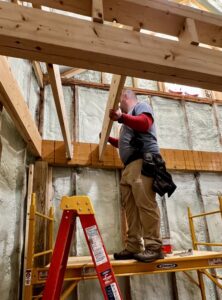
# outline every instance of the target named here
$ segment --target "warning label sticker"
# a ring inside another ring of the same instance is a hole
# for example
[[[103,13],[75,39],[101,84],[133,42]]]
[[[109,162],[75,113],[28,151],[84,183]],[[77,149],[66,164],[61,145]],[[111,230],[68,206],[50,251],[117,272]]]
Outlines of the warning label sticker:
[[[109,285],[114,281],[113,278],[112,274],[111,269],[107,269],[109,270],[106,270],[101,273],[100,274],[103,281],[106,287],[107,284],[108,285]]]
[[[96,265],[100,265],[107,262],[107,258],[104,250],[101,238],[97,229],[96,225],[93,225],[93,226],[86,228],[86,233],[89,240],[91,250],[92,250]]]
[[[211,265],[221,265],[222,263],[222,258],[213,258],[208,260],[210,266]]]
[[[28,269],[27,269],[25,273],[25,285],[27,286],[31,285],[31,283],[32,271]]]
[[[105,288],[107,296],[109,300],[121,300],[120,296],[116,283],[113,283],[111,284]]]

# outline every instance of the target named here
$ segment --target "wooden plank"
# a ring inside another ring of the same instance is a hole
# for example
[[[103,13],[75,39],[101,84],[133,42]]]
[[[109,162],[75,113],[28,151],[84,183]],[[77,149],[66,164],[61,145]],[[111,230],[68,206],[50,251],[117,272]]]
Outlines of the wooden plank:
[[[168,98],[171,100],[176,100],[192,102],[199,103],[203,103],[211,105],[215,102],[216,103],[222,105],[222,97],[221,100],[217,100],[221,98],[218,98],[214,100],[207,98],[192,96],[187,95],[183,95],[171,92],[163,91],[156,91],[143,88],[126,87],[129,89],[133,90],[136,94],[147,95],[157,96],[161,97]],[[75,79],[62,79],[62,84],[66,86],[77,86],[75,85],[91,88],[101,89],[105,90],[109,90],[110,88],[110,84],[98,83]]]
[[[70,159],[72,158],[72,153],[73,155],[72,148],[71,139],[70,135],[65,106],[64,97],[62,87],[61,79],[59,70],[59,66],[50,64],[47,64],[47,68],[50,81],[53,94],[57,112],[60,125],[64,140],[66,148],[67,157]]]
[[[111,26],[68,17],[47,12],[14,5],[10,3],[2,2],[0,12],[0,53],[12,56],[21,57],[39,61],[43,61],[88,69],[89,68],[100,71],[106,71],[115,74],[119,74],[165,82],[173,82],[188,85],[201,87],[207,89],[222,91],[222,87],[221,83],[222,77],[221,71],[222,65],[222,52],[220,51],[197,47],[193,52],[193,46],[189,45],[183,46],[176,41],[172,41],[165,39]],[[20,18],[22,14],[25,18]],[[15,19],[16,21],[16,31],[15,28]]]
[[[196,23],[197,29],[200,42],[214,46],[222,47],[222,40],[220,28],[221,26],[221,16],[206,12],[182,5],[163,0],[121,0],[123,1],[115,0],[107,0],[103,2],[104,12],[104,20],[111,22],[115,20],[119,23],[137,28],[147,29],[154,32],[158,32],[169,35],[178,36],[186,18],[192,18]],[[30,0],[30,2],[77,13],[88,16],[91,16],[91,4],[92,0],[81,0],[83,1],[75,0],[65,0],[61,1],[57,0]]]
[[[40,63],[36,61],[32,61],[32,64],[34,71],[39,87],[42,88],[44,87],[43,78],[43,73],[41,69]]]
[[[37,211],[43,214],[47,214],[47,204],[48,184],[47,186],[48,180],[48,163],[45,161],[36,161],[35,164],[35,169],[33,183],[33,192],[36,193],[36,207]],[[36,218],[36,224],[35,249],[35,253],[40,252],[46,250],[46,229],[45,222],[46,221],[41,218]],[[45,259],[44,257],[40,257],[35,260],[35,265],[38,266],[44,266],[45,264]]]
[[[43,153],[47,153],[49,148],[54,148],[54,158],[49,157],[45,156],[44,159],[49,162],[53,166],[59,166],[74,167],[78,166],[83,167],[88,167],[106,169],[123,169],[123,165],[115,148],[110,145],[107,145],[106,150],[104,154],[104,160],[101,162],[99,159],[99,153],[98,144],[82,143],[78,142],[74,143],[74,158],[71,160],[67,160],[64,155],[65,153],[65,147],[64,142],[58,141],[49,141],[43,140]],[[167,149],[160,149],[163,157],[166,162],[167,169],[171,170],[190,171],[222,172],[222,153],[217,152],[195,151],[189,150]]]
[[[179,35],[179,38],[180,42],[181,42],[197,46],[199,45],[197,30],[194,19],[186,18],[182,29]]]
[[[106,107],[105,113],[102,126],[101,137],[99,145],[99,159],[102,160],[107,142],[111,131],[113,122],[109,117],[109,110],[111,109],[115,109],[115,111],[118,107],[118,104],[120,100],[121,95],[124,85],[126,78],[126,76],[117,75],[113,75],[111,84],[110,89],[108,101]]]
[[[92,0],[92,18],[94,22],[103,23],[104,14],[103,13],[103,0]]]
[[[25,282],[25,271],[27,268],[27,263],[28,245],[28,241],[29,223],[29,214],[31,202],[31,198],[33,191],[33,187],[34,169],[34,165],[32,164],[29,165],[28,178],[27,196],[26,199],[26,207],[25,226],[25,232],[24,251],[24,261],[23,278],[23,282]],[[24,289],[25,285],[23,283],[23,296],[24,294]]]
[[[72,68],[72,69],[65,71],[62,73],[61,72],[61,77],[64,78],[66,78],[67,79],[72,77],[77,74],[81,74],[83,72],[87,70],[83,69],[80,69]]]
[[[14,122],[18,130],[26,142],[28,147],[35,156],[41,156],[41,146],[42,140],[28,107],[25,101],[19,86],[11,71],[6,58],[1,56],[0,57],[0,95],[1,101],[7,111]]]
[[[44,141],[44,147],[42,144],[42,159],[46,161],[50,164],[52,164],[56,161],[54,161],[55,157],[55,144],[53,140],[53,142],[51,141]]]

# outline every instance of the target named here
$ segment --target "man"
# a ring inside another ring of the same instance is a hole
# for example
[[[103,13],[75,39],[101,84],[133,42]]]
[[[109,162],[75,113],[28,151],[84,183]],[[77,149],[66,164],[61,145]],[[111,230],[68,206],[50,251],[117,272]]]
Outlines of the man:
[[[152,155],[159,155],[159,148],[157,142],[153,112],[151,108],[147,103],[138,101],[134,92],[130,90],[124,90],[121,96],[120,109],[116,110],[110,110],[109,118],[123,124],[120,131],[119,139],[109,137],[109,142],[114,146],[119,148],[120,157],[125,166],[120,183],[121,188],[122,202],[125,209],[128,226],[126,245],[126,249],[118,253],[114,253],[114,258],[118,260],[125,259],[135,259],[144,262],[150,262],[163,257],[162,248],[162,243],[160,237],[160,215],[158,206],[155,198],[156,194],[152,189],[153,178],[141,174],[143,159],[143,153],[148,153]]]

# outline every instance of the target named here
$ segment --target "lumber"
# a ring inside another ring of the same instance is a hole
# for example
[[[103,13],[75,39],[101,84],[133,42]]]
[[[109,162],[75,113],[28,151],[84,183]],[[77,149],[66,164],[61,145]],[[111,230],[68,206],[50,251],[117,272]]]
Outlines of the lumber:
[[[103,0],[92,0],[92,18],[94,22],[103,23]]]
[[[42,88],[44,87],[43,78],[43,73],[41,69],[40,63],[36,61],[33,61],[32,64],[34,71],[39,87]]]
[[[107,0],[103,2],[104,18],[105,21],[113,22],[114,19],[119,23],[137,28],[141,28],[156,32],[174,36],[178,36],[181,29],[184,23],[185,18],[190,18],[195,21],[198,33],[200,43],[202,43],[218,47],[222,47],[221,24],[222,17],[218,15],[179,4],[164,0],[121,0],[123,1],[115,0]],[[83,1],[75,0],[28,0],[31,2],[37,4],[59,9],[76,13],[91,17],[91,6],[92,0],[81,0]]]
[[[65,156],[65,147],[64,142],[58,141],[43,140],[42,149],[43,159],[53,166],[57,166],[76,167],[76,166],[109,169],[122,169],[123,165],[120,159],[116,148],[112,147],[111,145],[107,145],[105,149],[103,160],[99,160],[99,144],[82,143],[76,142],[74,143],[73,158],[69,161]],[[189,150],[167,149],[160,148],[160,150],[163,157],[166,162],[167,169],[172,170],[176,170],[188,172],[202,171],[207,172],[222,172],[222,153],[218,152],[196,151]]]
[[[65,71],[62,73],[61,72],[61,77],[64,78],[68,79],[74,76],[75,75],[80,74],[85,71],[87,70],[83,69],[80,69],[72,68],[72,69]]]
[[[198,47],[199,43],[197,30],[194,19],[186,18],[185,21],[183,28],[179,36],[180,41],[184,43],[190,44]]]
[[[109,117],[109,113],[110,109],[114,109],[115,111],[118,107],[118,104],[120,100],[121,95],[124,85],[126,78],[126,76],[117,75],[113,75],[109,93],[109,96],[104,116],[101,134],[101,137],[99,145],[99,159],[102,160],[107,142],[112,128],[113,122]]]
[[[66,147],[66,150],[68,158],[71,159],[72,155],[72,146],[67,117],[63,92],[62,87],[61,79],[58,65],[47,64],[47,68],[53,94],[56,108],[60,125],[62,133]]]
[[[38,212],[44,214],[48,214],[47,207],[48,209],[48,163],[45,161],[36,161],[35,164],[34,168],[33,187],[33,191],[36,195],[36,208]],[[44,219],[40,218],[36,218],[36,222],[35,249],[35,253],[37,253],[46,250],[47,241],[46,228],[46,224]],[[40,257],[35,260],[35,265],[42,266],[46,265],[45,264],[45,257]]]
[[[28,107],[23,96],[19,86],[9,66],[8,62],[6,58],[0,55],[0,95],[1,101],[14,123],[16,127],[27,144],[31,152],[36,156],[41,156],[41,146],[42,140]]]
[[[1,2],[0,8],[0,53],[7,55],[39,61],[71,66],[79,68],[83,68],[109,72],[111,73],[166,82],[171,82],[200,87],[211,90],[222,91],[222,76],[221,72],[222,66],[222,52],[217,50],[209,49],[198,47],[194,50],[192,45],[182,45],[176,41],[172,41],[130,30],[114,27],[109,25],[96,23],[38,10],[33,8],[21,7],[11,3]],[[218,23],[222,25],[220,16]]]
[[[222,105],[222,98],[219,93],[215,92],[215,96],[216,95],[214,99],[208,98],[198,97],[184,94],[186,95],[166,91],[165,86],[164,84],[160,82],[159,87],[160,91],[151,90],[143,88],[128,87],[126,88],[131,89],[137,94],[144,95],[157,96],[165,98],[169,98],[171,100],[187,101],[191,102],[208,104],[211,105],[214,103],[219,104],[217,105]],[[83,80],[73,79],[74,78],[68,79],[64,79],[63,77],[62,82],[62,84],[66,86],[83,86],[89,88],[108,90],[110,89],[110,84],[101,83],[97,83]],[[44,82],[48,83],[48,79]]]

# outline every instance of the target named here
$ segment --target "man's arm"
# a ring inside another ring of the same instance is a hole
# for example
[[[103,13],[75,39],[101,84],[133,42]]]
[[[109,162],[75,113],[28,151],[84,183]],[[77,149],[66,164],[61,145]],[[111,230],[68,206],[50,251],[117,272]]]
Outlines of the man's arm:
[[[153,123],[153,119],[151,115],[143,113],[137,116],[134,116],[126,114],[123,113],[121,117],[118,121],[120,123],[122,123],[136,131],[144,133],[147,132],[148,129],[150,129]]]
[[[119,121],[117,122],[122,123],[131,128],[134,130],[144,133],[151,127],[153,123],[153,119],[150,113],[143,113],[137,116],[127,115],[129,114],[122,113],[118,110],[116,111],[111,109],[109,114],[110,118],[114,121]]]
[[[113,146],[117,148],[118,148],[118,139],[113,137],[109,137],[108,140],[109,143]]]

